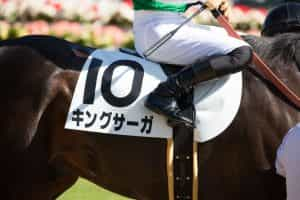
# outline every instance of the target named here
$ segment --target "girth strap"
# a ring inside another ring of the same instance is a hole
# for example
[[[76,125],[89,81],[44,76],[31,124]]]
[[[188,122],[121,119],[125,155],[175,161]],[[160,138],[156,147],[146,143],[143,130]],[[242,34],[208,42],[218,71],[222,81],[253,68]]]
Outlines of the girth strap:
[[[193,128],[185,126],[184,124],[180,124],[175,126],[173,130],[173,140],[169,139],[168,141],[167,156],[168,184],[169,192],[169,200],[198,200],[198,176],[197,145],[194,141]],[[185,96],[178,102],[182,109],[184,109],[187,115],[195,120],[195,110],[193,104],[193,91],[188,94],[182,96]],[[170,157],[173,156],[173,158]]]
[[[174,196],[176,200],[191,200],[193,195],[193,157],[193,129],[189,127],[184,127],[186,126],[182,125],[174,128]]]

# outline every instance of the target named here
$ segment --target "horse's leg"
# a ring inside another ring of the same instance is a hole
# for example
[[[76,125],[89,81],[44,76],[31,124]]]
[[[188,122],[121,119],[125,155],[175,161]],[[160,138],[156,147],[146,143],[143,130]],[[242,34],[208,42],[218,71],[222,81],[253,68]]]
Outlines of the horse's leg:
[[[0,65],[2,68],[2,72],[0,75],[0,88],[1,94],[0,103],[1,107],[0,124],[0,169],[1,185],[1,197],[4,199],[21,199],[24,197],[16,198],[12,197],[20,194],[16,191],[20,191],[22,195],[22,189],[26,187],[29,188],[38,179],[42,179],[42,173],[36,169],[40,167],[44,160],[45,152],[37,152],[36,154],[29,154],[32,145],[32,141],[36,138],[39,123],[44,111],[52,97],[53,91],[47,90],[48,82],[57,69],[56,67],[34,51],[28,48],[16,46],[10,47],[0,47]],[[32,155],[36,156],[31,162],[27,162]]]
[[[67,165],[63,157],[57,157],[53,158],[51,147],[52,149],[51,139],[53,135],[58,134],[60,135],[62,132],[67,109],[71,98],[70,87],[66,87],[66,82],[68,82],[70,77],[77,77],[73,72],[69,72],[57,71],[48,82],[48,90],[52,97],[44,111],[43,116],[39,124],[39,131],[45,135],[46,147],[48,154],[48,160],[47,164],[43,169],[48,171],[45,173],[45,177],[33,184],[26,187],[17,195],[19,200],[20,198],[35,200],[52,200],[56,198],[60,195],[75,183],[78,177],[77,173],[71,170]],[[60,130],[56,129],[56,127],[60,127]],[[72,140],[72,137],[68,139]],[[58,143],[60,141],[54,141]],[[57,133],[53,132],[57,131]],[[19,194],[24,193],[21,195]]]
[[[56,76],[55,84],[60,85],[56,96],[48,107],[46,111],[46,119],[44,120],[48,122],[47,131],[48,131],[49,145],[49,164],[54,167],[62,173],[69,173],[83,176],[90,179],[93,175],[92,169],[90,169],[89,163],[89,158],[93,152],[93,144],[90,139],[86,139],[86,134],[74,134],[69,131],[64,129],[65,117],[67,114],[72,97],[72,94],[78,77],[78,73],[74,71],[62,71],[58,74]]]
[[[50,178],[45,183],[36,185],[33,192],[31,192],[32,195],[30,199],[33,200],[51,200],[56,198],[64,192],[69,188],[77,181],[78,177],[77,173],[71,170],[68,167],[64,159],[61,159],[61,157],[57,157],[53,158],[52,153],[52,136],[56,134],[62,134],[63,127],[66,114],[72,96],[71,93],[74,88],[72,88],[66,84],[70,81],[72,82],[76,81],[77,77],[76,73],[69,71],[67,72],[63,71],[59,71],[53,76],[49,82],[49,91],[51,91],[52,97],[51,101],[44,112],[43,120],[40,124],[43,128],[46,133],[49,159],[48,159]],[[57,130],[57,127],[62,128]],[[59,143],[59,140],[54,142]],[[69,138],[71,140],[73,139]]]
[[[61,71],[55,75],[50,83],[52,88],[56,88],[54,92],[57,93],[45,111],[44,122],[44,127],[47,131],[49,158],[48,162],[54,171],[52,180],[45,185],[43,194],[48,193],[48,196],[55,198],[75,183],[79,175],[91,180],[94,176],[93,169],[91,160],[88,160],[93,152],[91,149],[93,149],[92,145],[89,140],[85,140],[86,135],[78,134],[73,134],[64,129],[65,117],[67,114],[72,97],[72,94],[78,77],[78,73],[74,71]]]

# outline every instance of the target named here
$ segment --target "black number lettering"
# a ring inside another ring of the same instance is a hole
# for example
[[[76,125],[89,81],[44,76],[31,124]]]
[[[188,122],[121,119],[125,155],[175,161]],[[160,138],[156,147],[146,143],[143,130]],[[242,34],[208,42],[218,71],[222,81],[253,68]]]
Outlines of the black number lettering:
[[[142,66],[138,63],[134,61],[130,60],[118,60],[110,65],[104,73],[102,81],[102,86],[101,88],[102,94],[104,98],[107,102],[113,106],[120,107],[124,107],[128,106],[134,102],[138,97],[140,95],[144,73],[144,70]],[[130,92],[127,96],[123,97],[117,97],[112,94],[111,89],[112,76],[115,69],[120,66],[127,66],[131,68],[135,71],[132,86],[132,88]]]
[[[117,107],[125,107],[131,104],[137,99],[140,94],[144,75],[144,70],[142,66],[138,63],[134,61],[130,60],[118,60],[113,63],[105,70],[103,75],[102,82],[101,91],[104,99],[111,105]],[[120,66],[126,66],[132,68],[134,71],[134,76],[132,85],[131,90],[127,96],[123,97],[117,97],[112,94],[111,89],[112,78],[114,70]],[[83,104],[93,104],[95,97],[96,84],[98,73],[103,61],[95,58],[93,58],[89,67],[84,91]]]
[[[84,93],[83,104],[93,104],[94,102],[95,96],[96,82],[99,70],[101,66],[103,61],[95,58],[94,57],[91,61],[88,71],[87,78],[85,86]]]

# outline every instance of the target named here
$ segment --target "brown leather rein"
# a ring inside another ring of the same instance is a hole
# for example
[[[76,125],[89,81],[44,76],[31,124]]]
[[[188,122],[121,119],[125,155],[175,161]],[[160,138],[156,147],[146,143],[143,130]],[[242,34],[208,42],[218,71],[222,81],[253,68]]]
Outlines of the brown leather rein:
[[[253,55],[253,59],[252,61],[257,67],[265,78],[269,80],[285,97],[289,100],[299,109],[300,109],[300,99],[292,90],[288,88],[288,86],[281,81],[275,73],[271,71],[270,67],[268,67],[266,63],[254,52]],[[243,40],[240,35],[237,34],[224,16],[218,11],[215,10],[211,12],[215,17],[220,25],[227,31],[230,36]]]

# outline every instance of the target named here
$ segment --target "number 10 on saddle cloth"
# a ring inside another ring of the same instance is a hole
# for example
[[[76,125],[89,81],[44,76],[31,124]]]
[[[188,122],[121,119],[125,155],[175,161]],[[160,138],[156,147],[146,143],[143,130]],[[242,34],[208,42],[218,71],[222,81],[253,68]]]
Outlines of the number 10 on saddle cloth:
[[[68,129],[92,132],[104,134],[123,135],[143,137],[168,138],[172,138],[172,128],[167,125],[165,118],[152,112],[143,106],[145,99],[150,92],[154,90],[159,83],[166,80],[167,76],[162,69],[160,65],[132,55],[116,51],[96,50],[90,55],[80,73],[73,96],[66,122],[65,128]],[[242,77],[240,72],[232,75],[213,80],[197,85],[194,92],[194,102],[196,110],[196,116],[195,141],[202,142],[208,141],[221,133],[230,125],[238,111],[240,104],[242,92]]]

